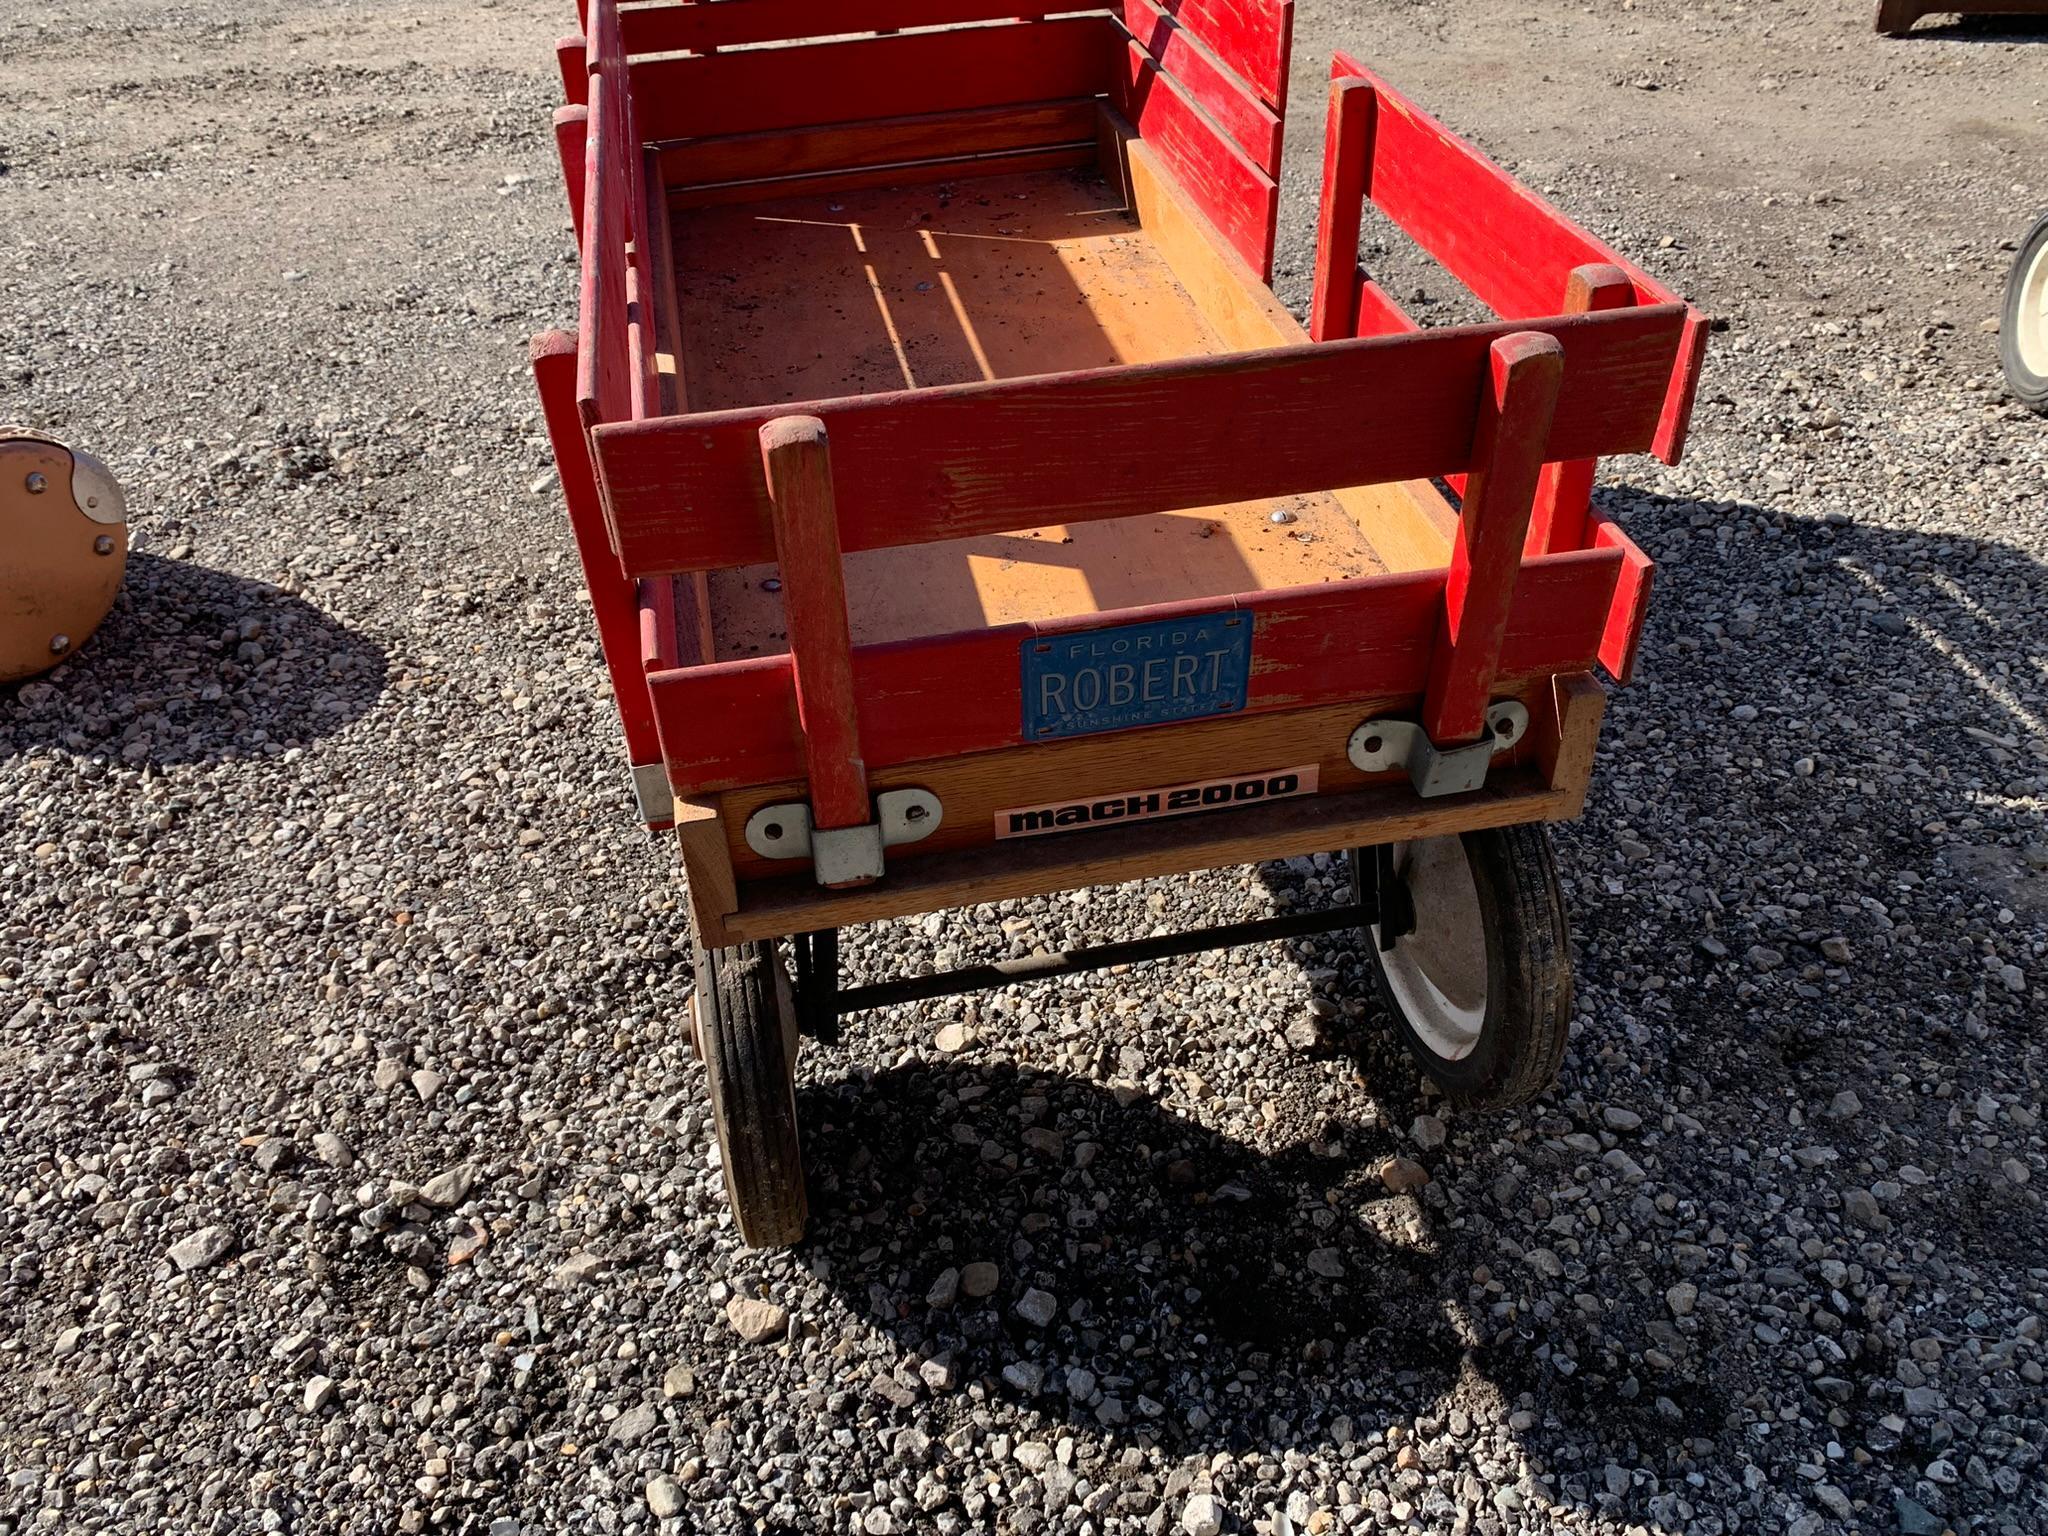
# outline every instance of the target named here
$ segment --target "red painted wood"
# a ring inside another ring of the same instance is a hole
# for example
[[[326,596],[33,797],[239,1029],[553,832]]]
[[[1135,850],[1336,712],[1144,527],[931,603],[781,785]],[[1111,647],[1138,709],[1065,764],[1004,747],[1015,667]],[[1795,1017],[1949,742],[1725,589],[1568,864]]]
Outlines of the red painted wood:
[[[1125,70],[1113,88],[1112,99],[1166,169],[1262,280],[1270,281],[1278,211],[1278,185],[1201,113],[1178,82],[1162,71],[1136,42],[1126,42]]]
[[[629,55],[685,51],[697,53],[737,45],[787,41],[856,32],[887,31],[1038,16],[1049,10],[1075,8],[1016,0],[859,0],[859,4],[834,4],[813,0],[717,0],[713,3],[690,3],[650,6],[621,12],[626,46]]]
[[[1182,86],[1197,105],[1220,125],[1259,168],[1270,176],[1278,176],[1283,140],[1283,120],[1242,82],[1218,63],[1152,0],[1123,0],[1122,13],[1126,27],[1150,57]]]
[[[1366,275],[1361,267],[1356,272],[1354,334],[1363,337],[1414,334],[1423,328],[1408,315],[1385,289]]]
[[[643,138],[638,128],[637,109],[622,40],[617,0],[589,0],[591,25],[589,37],[592,75],[603,79],[611,106],[599,129],[604,134],[606,151],[620,172],[625,203],[624,230],[628,242],[636,238],[644,216],[645,196],[642,161]]]
[[[1538,477],[1544,460],[1564,367],[1565,351],[1553,336],[1531,332],[1501,338],[1491,345],[1489,389],[1481,405],[1471,468],[1456,531],[1422,717],[1425,733],[1440,747],[1476,740],[1485,729],[1485,712],[1494,687]]]
[[[576,396],[577,342],[567,332],[551,331],[533,339],[531,359],[563,495],[621,719],[630,763],[653,763],[661,757],[647,682],[641,663],[639,614],[635,584],[623,574],[613,553],[591,465]]]
[[[1361,80],[1341,78],[1332,81],[1328,108],[1310,320],[1310,337],[1317,342],[1358,335],[1360,274],[1358,254],[1362,209],[1371,162],[1374,101],[1372,86]]]
[[[1642,307],[1679,302],[1671,291],[1581,228],[1352,57],[1340,52],[1333,59],[1332,74],[1367,80],[1379,94],[1370,189],[1372,201],[1496,313],[1508,320],[1552,315],[1571,269],[1593,263],[1613,264],[1626,274]],[[1697,349],[1703,342],[1705,318],[1688,313],[1688,348],[1676,356],[1654,451],[1674,463],[1679,454],[1697,380]]]
[[[842,557],[837,532],[826,426],[814,416],[784,416],[768,422],[759,431],[760,456],[772,506],[797,720],[802,737],[813,825],[824,830],[862,825],[871,820],[864,763],[861,759]]]
[[[626,206],[628,193],[621,157],[609,147],[608,117],[611,99],[609,82],[599,73],[591,77],[586,155],[579,320],[577,398],[586,427],[632,419],[632,365],[629,351]]]
[[[1586,547],[1588,509],[1597,468],[1597,459],[1580,459],[1546,464],[1540,476],[1524,551],[1529,554]],[[1610,264],[1592,264],[1573,269],[1568,277],[1559,313],[1587,313],[1630,307],[1634,301],[1634,287],[1624,272]]]
[[[596,434],[600,473],[621,556],[633,574],[732,567],[772,559],[773,539],[753,435],[773,414],[817,414],[832,434],[842,544],[850,551],[1461,472],[1471,467],[1479,398],[1493,342],[1519,328],[1557,336],[1572,360],[1558,404],[1549,457],[1643,451],[1650,441],[1683,314],[1675,306],[1553,319],[1530,325],[1459,328],[770,407],[724,411],[602,428]]]
[[[650,140],[747,133],[1096,95],[1107,90],[1126,36],[1114,19],[1100,14],[933,33],[913,33],[795,47],[634,61],[630,67],[634,94],[640,106],[640,131]],[[719,0],[724,4],[748,4],[752,0]]]
[[[1446,575],[1439,571],[1355,579],[1316,586],[1105,613],[1054,624],[1018,624],[854,650],[853,685],[868,769],[1024,745],[1020,647],[1033,638],[1192,612],[1244,611],[1254,619],[1254,662],[1246,713],[1422,694]],[[649,681],[676,790],[685,795],[800,779],[805,771],[788,656],[771,656],[655,674]],[[1622,558],[1617,550],[1544,557],[1524,565],[1500,651],[1500,685],[1590,667],[1601,639]]]
[[[1284,114],[1290,58],[1293,8],[1291,0],[1174,0],[1158,0],[1163,10],[1249,85],[1260,99]]]
[[[571,105],[558,108],[553,115],[553,126],[559,160],[561,164],[572,222],[580,251],[583,234],[587,166],[588,106]]]
[[[588,62],[584,35],[578,34],[560,38],[556,45],[556,56],[563,87],[564,103],[571,106],[588,105]]]
[[[1599,661],[1619,685],[1627,685],[1634,677],[1656,569],[1654,561],[1627,536],[1613,520],[1598,512],[1591,514],[1590,543],[1595,550],[1619,550],[1623,559],[1598,654]]]

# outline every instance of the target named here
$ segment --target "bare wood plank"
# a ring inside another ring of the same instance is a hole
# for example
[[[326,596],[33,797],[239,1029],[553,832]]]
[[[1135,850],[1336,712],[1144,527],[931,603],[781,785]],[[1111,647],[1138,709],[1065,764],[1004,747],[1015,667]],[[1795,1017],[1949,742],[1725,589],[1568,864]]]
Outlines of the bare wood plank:
[[[1162,750],[1159,737],[1137,732],[1065,739],[1024,748],[913,762],[876,772],[870,784],[874,791],[913,786],[928,789],[943,805],[943,822],[927,839],[889,852],[891,866],[990,842],[1002,811],[1051,802],[1127,795],[1172,784],[1313,766],[1318,793],[1329,794],[1375,782],[1406,782],[1401,773],[1366,775],[1347,756],[1348,735],[1364,720],[1388,715],[1411,716],[1419,701],[1410,693],[1265,714],[1219,717],[1172,726],[1170,751]],[[744,843],[745,818],[764,805],[803,797],[801,780],[733,791],[724,796],[729,852],[742,882],[790,872],[789,862],[763,859]],[[1549,679],[1529,683],[1521,694],[1534,716],[1548,716],[1552,706]],[[1535,730],[1515,748],[1515,760],[1533,761]]]
[[[1408,786],[1372,786],[1335,795],[1275,802],[1205,818],[1137,824],[1126,828],[1028,840],[993,860],[986,849],[960,850],[919,861],[904,860],[881,882],[850,892],[821,892],[803,876],[760,881],[743,887],[741,907],[727,923],[727,931],[748,940],[907,916],[936,910],[1328,851],[1557,818],[1570,813],[1572,796],[1547,786],[1531,768],[1504,770],[1473,794],[1422,802]]]
[[[727,926],[739,905],[738,889],[722,825],[720,801],[715,797],[702,800],[678,798],[675,802],[675,832],[688,884],[696,942],[707,949],[725,947],[741,941]]]
[[[1582,813],[1596,754],[1599,730],[1606,702],[1605,691],[1590,673],[1560,673],[1549,680],[1548,698],[1532,702],[1532,730],[1525,742],[1550,788],[1568,797],[1555,819],[1575,819]]]

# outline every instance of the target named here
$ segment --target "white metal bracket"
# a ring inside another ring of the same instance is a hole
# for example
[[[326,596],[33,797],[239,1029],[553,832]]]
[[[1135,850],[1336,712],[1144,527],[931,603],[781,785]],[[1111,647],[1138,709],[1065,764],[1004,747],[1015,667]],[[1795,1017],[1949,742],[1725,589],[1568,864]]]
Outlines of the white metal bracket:
[[[1356,728],[1349,739],[1346,755],[1362,772],[1375,773],[1405,767],[1418,794],[1428,799],[1482,788],[1492,756],[1512,747],[1526,732],[1530,720],[1526,707],[1514,700],[1494,702],[1486,712],[1486,735],[1472,744],[1446,749],[1437,748],[1417,722],[1393,719],[1370,719]]]
[[[820,830],[813,827],[807,802],[783,802],[761,807],[748,818],[744,834],[749,848],[766,859],[811,858],[820,885],[837,886],[879,879],[884,873],[884,848],[920,841],[938,829],[943,819],[942,803],[929,791],[919,787],[884,791],[874,797],[875,821],[856,827]]]
[[[636,803],[641,819],[651,827],[674,822],[674,804],[672,790],[664,761],[630,765]]]

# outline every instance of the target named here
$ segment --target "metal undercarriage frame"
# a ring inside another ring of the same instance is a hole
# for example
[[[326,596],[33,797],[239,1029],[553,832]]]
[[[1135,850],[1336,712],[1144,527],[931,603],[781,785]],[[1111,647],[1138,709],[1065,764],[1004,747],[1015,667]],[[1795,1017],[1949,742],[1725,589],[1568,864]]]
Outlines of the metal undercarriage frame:
[[[1350,851],[1353,899],[1339,906],[1000,961],[846,988],[839,986],[838,930],[829,929],[793,935],[796,1010],[800,1032],[828,1045],[838,1041],[840,1020],[850,1014],[942,997],[971,994],[1044,979],[1246,945],[1379,925],[1379,947],[1390,950],[1395,939],[1414,929],[1414,906],[1394,867],[1391,847]],[[1364,859],[1373,854],[1370,879]]]

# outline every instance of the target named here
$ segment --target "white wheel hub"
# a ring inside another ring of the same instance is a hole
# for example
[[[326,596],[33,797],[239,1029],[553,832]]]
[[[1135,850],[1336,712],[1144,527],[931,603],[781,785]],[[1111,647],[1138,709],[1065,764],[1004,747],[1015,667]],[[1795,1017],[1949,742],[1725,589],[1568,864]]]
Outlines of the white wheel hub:
[[[1460,836],[1452,835],[1394,846],[1394,869],[1408,889],[1415,913],[1415,930],[1397,939],[1392,950],[1379,956],[1388,987],[1417,1037],[1434,1054],[1448,1061],[1463,1060],[1477,1046],[1485,1021],[1488,997],[1487,940],[1476,882]],[[1380,944],[1377,924],[1371,930],[1374,946]]]
[[[2036,249],[2021,281],[2016,322],[2015,348],[2022,365],[2037,378],[2048,378],[2048,240]]]

